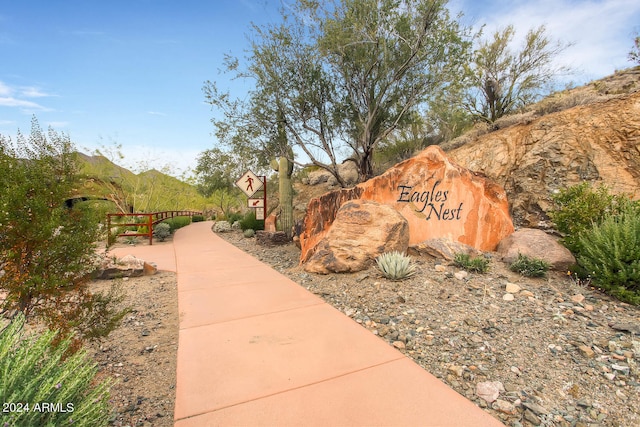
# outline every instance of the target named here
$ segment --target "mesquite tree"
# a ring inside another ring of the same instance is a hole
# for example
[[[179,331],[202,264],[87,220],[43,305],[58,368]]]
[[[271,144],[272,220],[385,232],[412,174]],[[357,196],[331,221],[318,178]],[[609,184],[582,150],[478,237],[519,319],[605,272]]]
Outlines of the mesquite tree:
[[[514,50],[511,45],[515,35],[515,28],[511,25],[495,32],[490,39],[482,41],[474,52],[473,60],[469,65],[468,74],[471,88],[468,93],[464,104],[468,112],[476,119],[491,123],[503,116],[512,113],[536,100],[558,74],[571,72],[568,67],[554,65],[554,59],[570,45],[559,42],[555,42],[548,37],[544,25],[528,31],[521,49]]]
[[[314,164],[331,172],[341,185],[346,185],[338,173],[338,164],[346,157],[352,158],[357,164],[361,181],[373,176],[373,154],[381,142],[398,130],[411,124],[415,114],[425,107],[434,93],[444,89],[461,74],[462,67],[469,59],[470,40],[466,38],[468,31],[451,18],[443,0],[337,0],[324,2],[297,0],[284,9],[282,23],[264,27],[253,27],[252,45],[245,69],[238,58],[228,57],[227,70],[241,77],[252,79],[255,85],[248,93],[234,98],[228,93],[219,90],[215,83],[207,82],[204,88],[207,101],[222,114],[213,120],[219,141],[239,151],[248,145],[254,145],[252,152],[264,152],[282,122],[291,146]]]

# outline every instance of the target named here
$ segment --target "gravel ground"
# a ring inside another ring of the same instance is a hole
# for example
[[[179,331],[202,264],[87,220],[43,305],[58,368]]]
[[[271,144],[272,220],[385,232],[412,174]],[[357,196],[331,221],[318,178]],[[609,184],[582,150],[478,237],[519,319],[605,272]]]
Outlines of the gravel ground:
[[[175,273],[159,271],[156,275],[122,279],[122,285],[127,297],[123,304],[131,309],[119,327],[100,343],[89,343],[88,352],[99,365],[99,377],[108,376],[115,380],[110,399],[112,412],[110,426],[125,426],[166,427],[173,426],[178,338],[177,282]],[[106,291],[111,285],[112,281],[96,281],[91,283],[91,289],[95,291]]]
[[[388,281],[374,267],[355,274],[318,275],[307,273],[298,265],[299,251],[293,244],[266,248],[235,231],[219,235],[284,274],[338,309],[370,331],[398,349],[454,389],[507,425],[516,426],[640,426],[640,308],[620,302],[583,283],[577,283],[565,274],[552,273],[545,279],[530,279],[511,272],[499,261],[492,258],[490,272],[483,274],[467,273],[443,261],[422,258],[416,259],[418,273],[410,279],[402,281]]]

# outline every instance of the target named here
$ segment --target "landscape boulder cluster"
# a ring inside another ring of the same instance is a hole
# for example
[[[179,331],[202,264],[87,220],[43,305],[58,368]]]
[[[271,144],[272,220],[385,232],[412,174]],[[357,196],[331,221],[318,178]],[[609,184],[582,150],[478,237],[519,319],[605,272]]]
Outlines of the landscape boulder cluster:
[[[301,250],[300,262],[307,271],[320,273],[361,271],[369,267],[378,255],[393,250],[451,260],[459,252],[474,255],[496,251],[503,262],[510,263],[521,254],[546,261],[553,270],[565,271],[576,262],[572,254],[559,243],[548,215],[553,206],[553,195],[566,188],[584,182],[605,184],[613,193],[623,193],[635,198],[640,187],[640,92],[630,90],[626,93],[603,97],[594,102],[527,119],[499,130],[479,136],[446,152],[438,146],[430,146],[415,156],[396,165],[381,175],[350,188],[334,190],[313,199],[309,202],[297,236]],[[393,234],[404,227],[409,231],[406,244]],[[386,209],[390,207],[400,215],[392,220]],[[381,240],[370,236],[374,233],[385,238]]]

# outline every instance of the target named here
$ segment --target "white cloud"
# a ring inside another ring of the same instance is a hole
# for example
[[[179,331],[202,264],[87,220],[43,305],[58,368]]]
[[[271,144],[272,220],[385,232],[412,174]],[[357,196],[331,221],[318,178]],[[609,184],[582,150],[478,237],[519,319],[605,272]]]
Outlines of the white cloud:
[[[151,115],[163,116],[167,116],[167,114],[160,112],[152,111],[148,111],[148,114]]]
[[[52,111],[52,109],[50,108],[24,98],[38,98],[54,96],[46,93],[34,86],[19,87],[17,88],[11,86],[1,81],[0,82],[0,107],[8,107],[21,108],[24,112],[45,111]]]
[[[56,96],[54,95],[43,92],[40,88],[36,87],[22,87],[20,88],[21,94],[22,96],[30,98],[34,98],[47,97]]]
[[[0,82],[0,97],[5,97],[9,96],[13,93],[13,89],[1,81]]]
[[[34,102],[18,99],[11,97],[0,97],[0,106],[11,107],[18,107],[23,109],[43,111],[51,111],[48,108]]]

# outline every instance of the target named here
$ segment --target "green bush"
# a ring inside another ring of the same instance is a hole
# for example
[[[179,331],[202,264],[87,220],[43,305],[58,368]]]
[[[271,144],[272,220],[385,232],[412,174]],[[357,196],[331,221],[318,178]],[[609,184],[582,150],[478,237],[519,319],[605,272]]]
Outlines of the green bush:
[[[454,264],[459,267],[471,272],[484,273],[488,271],[489,267],[489,260],[483,257],[479,257],[471,258],[469,254],[463,253],[456,253],[454,259]]]
[[[255,230],[251,229],[247,229],[243,231],[243,236],[246,238],[251,238],[255,236]]]
[[[635,304],[640,304],[640,210],[632,206],[628,206],[624,211],[618,214],[609,214],[598,224],[580,234],[579,239],[581,251],[577,256],[578,263],[592,278],[594,284],[621,300]]]
[[[628,205],[637,204],[624,195],[611,195],[606,185],[593,188],[586,182],[563,190],[552,197],[556,207],[548,213],[559,232],[563,234],[562,242],[572,253],[577,254],[581,253],[580,240],[580,235],[583,231],[591,229],[592,225],[600,223],[606,215],[619,213]]]
[[[264,230],[264,221],[256,219],[255,211],[251,210],[245,214],[244,218],[240,219],[240,227],[243,231],[248,229],[259,230]],[[231,225],[234,223],[230,221]]]
[[[240,213],[231,213],[228,215],[226,220],[232,225],[237,221],[241,221],[243,219],[243,215]]]
[[[545,277],[550,267],[550,264],[543,260],[527,256],[528,255],[518,254],[518,258],[509,266],[510,270],[527,277]]]
[[[395,251],[381,254],[376,260],[379,269],[385,277],[391,280],[402,280],[410,277],[415,274],[415,266],[411,261],[410,257],[399,252]]]
[[[170,225],[164,222],[163,222],[156,225],[153,232],[155,236],[158,240],[162,242],[166,240],[166,238],[170,236],[171,234],[171,229]]]
[[[115,301],[106,301],[101,293],[90,292],[88,284],[97,263],[96,251],[98,241],[104,235],[87,209],[69,209],[65,202],[77,191],[80,179],[78,158],[75,148],[67,135],[57,133],[51,129],[45,134],[34,118],[30,135],[19,134],[15,142],[0,134],[0,260],[3,272],[0,276],[0,293],[5,295],[0,300],[0,313],[22,312],[28,320],[39,319],[52,329],[66,336],[73,331],[77,341],[94,336],[97,331],[108,332],[105,328],[120,316]]]
[[[53,345],[56,339],[56,332],[47,331],[36,336],[23,337],[21,332],[24,325],[24,316],[18,315],[0,333],[0,403],[15,405],[4,408],[0,420],[4,426],[60,426],[64,425],[85,426],[107,426],[110,412],[108,403],[111,381],[107,380],[100,382],[96,381],[97,365],[82,351],[69,355],[70,338],[65,338],[57,345]],[[43,409],[43,403],[47,404],[47,409]]]
[[[203,222],[205,219],[203,215],[193,215],[191,220],[193,223],[198,222]]]
[[[162,222],[167,224],[170,226],[171,232],[172,234],[176,230],[183,227],[188,225],[191,224],[191,218],[187,216],[179,216],[181,217],[176,217],[167,219]]]

